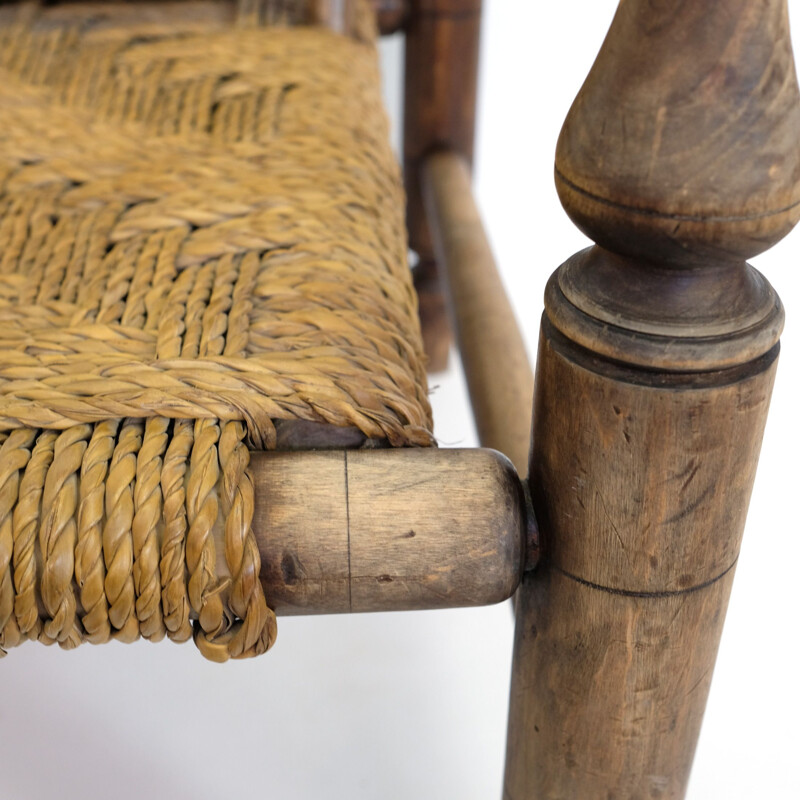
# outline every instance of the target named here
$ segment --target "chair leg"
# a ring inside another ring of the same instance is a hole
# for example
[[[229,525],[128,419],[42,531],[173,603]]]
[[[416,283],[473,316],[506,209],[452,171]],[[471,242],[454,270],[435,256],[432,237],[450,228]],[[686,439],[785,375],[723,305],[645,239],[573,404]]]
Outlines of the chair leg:
[[[422,200],[421,169],[424,159],[435,150],[446,149],[457,153],[471,163],[473,157],[482,0],[411,0],[411,10],[407,21],[405,54],[404,165],[408,204],[408,228],[411,248],[417,252],[423,262],[433,258],[433,245]]]
[[[777,349],[723,379],[718,373],[690,378],[623,369],[576,348],[545,322],[536,379],[531,486],[545,553],[542,566],[525,576],[518,598],[506,779],[506,798],[682,798],[704,710],[731,585],[776,366]]]
[[[425,158],[438,148],[452,150],[471,162],[473,152],[482,0],[411,0],[409,14],[406,20],[404,132],[404,167],[408,206],[407,221],[411,248],[419,254],[420,264],[416,270],[415,282],[420,300],[420,313],[426,350],[429,358],[429,371],[436,372],[445,369],[452,337],[447,320],[445,304],[435,263],[433,243],[422,198],[421,171]]]
[[[564,125],[556,156],[556,182],[567,213],[598,245],[568,260],[548,283],[536,376],[530,486],[541,533],[542,561],[519,589],[504,796],[506,800],[684,798],[730,592],[775,372],[784,312],[773,289],[745,260],[773,245],[791,229],[800,214],[800,103],[789,40],[786,0],[728,0],[656,6],[646,0],[624,0],[596,62]]]
[[[432,260],[420,261],[414,269],[414,286],[418,296],[420,321],[425,352],[428,359],[427,369],[430,374],[444,371],[448,364],[450,347],[453,341],[453,336],[449,322],[445,296],[436,262]]]

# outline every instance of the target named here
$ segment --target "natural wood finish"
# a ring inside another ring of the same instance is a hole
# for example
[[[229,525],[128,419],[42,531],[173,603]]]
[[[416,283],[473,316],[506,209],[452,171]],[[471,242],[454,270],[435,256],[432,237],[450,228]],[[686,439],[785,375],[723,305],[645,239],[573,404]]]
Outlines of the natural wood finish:
[[[573,798],[647,799],[683,797],[705,704],[733,577],[732,571],[703,592],[645,599],[592,590],[552,568],[526,577],[518,595],[517,615],[521,621],[515,643],[515,659],[524,659],[525,669],[513,671],[509,735],[509,762],[503,800]],[[536,703],[525,702],[525,686],[536,686]],[[691,658],[686,657],[686,643],[691,643]],[[567,703],[573,712],[565,714]]]
[[[420,324],[424,349],[427,361],[426,366],[428,373],[442,372],[447,368],[453,336],[450,325],[442,277],[435,261],[429,260],[417,264],[413,270],[413,279],[418,301]]]
[[[544,565],[526,577],[520,593],[511,698],[507,798],[607,797],[682,798],[707,695],[754,475],[775,369],[776,350],[732,374],[671,375],[628,370],[597,359],[573,346],[545,321],[537,371],[534,446],[531,461],[531,490],[541,532]]]
[[[499,450],[509,457],[520,475],[526,475],[530,444],[530,410],[533,396],[533,376],[523,339],[501,280],[472,194],[470,170],[465,160],[455,153],[440,152],[426,159],[422,172],[424,197],[433,234],[437,261],[441,266],[457,341],[467,379],[474,418],[482,446]]]
[[[567,213],[584,232],[608,250],[649,259],[656,252],[660,261],[686,266],[706,265],[709,261],[738,264],[768,248],[787,234],[800,215],[800,153],[797,144],[800,116],[786,0],[703,0],[691,3],[651,3],[638,1],[621,3],[607,38],[586,81],[571,108],[558,143],[556,162],[557,186]]]
[[[473,153],[481,11],[481,0],[411,0],[411,14],[406,33],[404,130],[404,158],[408,204],[408,224],[410,244],[423,261],[433,258],[433,247],[421,197],[420,171],[424,158],[437,148],[447,148],[459,153],[471,163]]]
[[[410,247],[417,253],[424,270],[425,281],[420,287],[427,315],[422,320],[430,371],[445,369],[452,336],[445,324],[443,292],[434,257],[434,248],[422,198],[421,170],[424,159],[437,149],[449,149],[460,154],[471,164],[473,154],[482,0],[410,0],[411,11],[406,29],[404,127],[404,167],[407,196],[407,222]]]
[[[498,453],[486,450],[410,450],[252,453],[251,460],[256,500],[254,527],[262,562],[261,576],[267,601],[279,615],[425,609],[484,605],[510,598],[521,578],[527,524],[522,486],[510,462]]]
[[[784,310],[770,285],[744,260],[776,242],[798,218],[800,191],[800,107],[783,0],[652,4],[646,0],[626,0],[620,6],[597,62],[568,115],[557,151],[556,179],[562,202],[573,220],[600,244],[568,260],[548,283],[536,379],[530,486],[541,534],[542,558],[538,571],[525,576],[518,599],[505,786],[507,800],[563,798],[655,798],[677,800],[684,796],[727,606],[774,377]]]
[[[728,368],[759,355],[769,348],[779,336],[784,314],[782,305],[774,290],[759,272],[746,263],[717,265],[713,270],[653,270],[651,263],[615,255],[598,246],[580,252],[568,260],[547,285],[545,299],[554,325],[584,347],[612,359],[668,370],[694,370],[699,363],[706,368]]]
[[[332,449],[370,447],[380,448],[390,446],[385,439],[370,439],[360,430],[352,426],[336,426],[324,423],[304,420],[279,420],[275,421],[276,441],[275,449],[283,451],[296,450]]]
[[[409,0],[372,0],[376,10],[379,28],[381,35],[389,35],[401,31],[404,27],[407,21],[409,13]]]

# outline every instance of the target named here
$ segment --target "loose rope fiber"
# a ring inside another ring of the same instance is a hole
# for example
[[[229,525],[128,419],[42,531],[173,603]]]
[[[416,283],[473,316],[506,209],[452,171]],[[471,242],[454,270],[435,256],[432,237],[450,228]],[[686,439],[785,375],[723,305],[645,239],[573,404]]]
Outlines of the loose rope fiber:
[[[276,448],[276,420],[301,420],[353,428],[397,447],[433,443],[416,304],[407,263],[400,174],[390,151],[373,39],[374,21],[366,4],[359,5],[351,39],[320,28],[265,27],[268,23],[299,22],[305,4],[243,0],[238,4],[198,2],[0,5],[0,651],[31,639],[68,648],[87,642],[194,639],[204,655],[216,661],[262,654],[275,640],[276,625],[259,580],[260,558],[251,524],[255,502],[247,448]]]

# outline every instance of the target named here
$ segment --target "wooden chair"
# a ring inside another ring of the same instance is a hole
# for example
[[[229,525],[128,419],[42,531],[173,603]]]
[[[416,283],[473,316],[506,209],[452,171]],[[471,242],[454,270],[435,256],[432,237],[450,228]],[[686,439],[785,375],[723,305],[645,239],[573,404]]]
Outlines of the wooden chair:
[[[426,345],[433,367],[445,360],[450,338],[445,306],[464,362],[482,450],[364,449],[365,437],[320,428],[286,428],[279,450],[326,448],[326,452],[253,453],[250,463],[255,501],[253,528],[261,561],[261,586],[271,609],[280,614],[454,607],[496,602],[516,594],[516,629],[504,794],[505,798],[678,798],[684,795],[722,629],[776,367],[784,311],[774,289],[746,261],[781,240],[800,218],[800,107],[784,0],[722,0],[656,7],[642,0],[622,3],[596,61],[565,122],[556,154],[556,184],[568,216],[597,244],[565,261],[547,285],[535,382],[470,189],[481,0],[384,0],[375,4],[381,31],[406,34],[405,168],[410,245],[420,258],[415,273]],[[310,3],[313,21],[353,33],[352,5]],[[201,638],[209,658],[226,658],[212,636]]]

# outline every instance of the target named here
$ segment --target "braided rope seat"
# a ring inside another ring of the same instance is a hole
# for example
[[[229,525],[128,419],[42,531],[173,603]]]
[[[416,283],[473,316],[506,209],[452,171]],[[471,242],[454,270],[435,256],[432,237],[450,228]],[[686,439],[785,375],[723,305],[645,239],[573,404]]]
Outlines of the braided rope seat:
[[[301,19],[302,3],[250,2],[0,4],[0,646],[5,649],[30,639],[69,648],[85,642],[194,639],[205,656],[217,661],[260,654],[271,646],[277,630],[259,579],[260,559],[251,526],[254,504],[247,449],[282,447],[281,425],[328,425],[358,433],[359,441],[398,446],[431,445],[431,425],[415,299],[407,266],[401,179],[389,147],[374,45],[374,21],[366,2],[358,9],[353,39],[322,28],[271,25]]]

